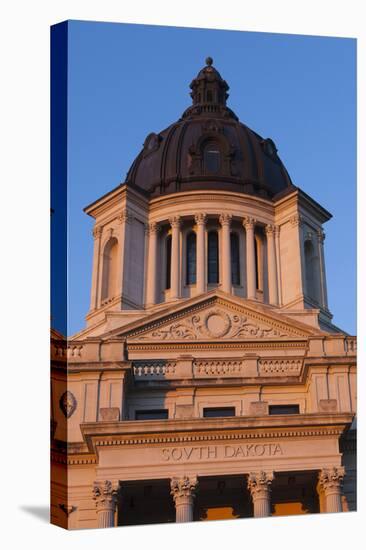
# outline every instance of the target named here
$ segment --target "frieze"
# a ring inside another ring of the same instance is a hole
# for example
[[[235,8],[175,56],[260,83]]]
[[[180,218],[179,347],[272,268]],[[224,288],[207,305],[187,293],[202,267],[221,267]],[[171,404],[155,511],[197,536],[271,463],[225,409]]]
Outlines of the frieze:
[[[218,339],[218,338],[233,339],[238,338],[243,339],[262,338],[284,338],[289,336],[289,334],[280,329],[266,325],[257,324],[246,315],[240,315],[229,313],[219,308],[215,308],[203,313],[195,314],[189,317],[176,322],[168,326],[160,328],[140,337],[140,339],[177,340]]]
[[[211,446],[179,447],[170,447],[161,449],[161,457],[163,461],[170,462],[186,462],[206,461],[212,459],[222,460],[223,459],[241,459],[257,457],[271,457],[282,456],[284,453],[282,446],[276,443],[265,443],[261,444],[230,445],[218,446]]]

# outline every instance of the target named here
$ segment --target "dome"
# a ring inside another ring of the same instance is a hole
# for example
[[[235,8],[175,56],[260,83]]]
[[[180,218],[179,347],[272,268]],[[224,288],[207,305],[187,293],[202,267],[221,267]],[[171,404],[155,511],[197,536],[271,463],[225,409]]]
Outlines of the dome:
[[[151,197],[183,191],[198,190],[225,190],[257,195],[266,198],[271,198],[289,188],[293,188],[290,178],[277,153],[276,146],[272,140],[263,138],[240,121],[233,111],[226,104],[229,87],[218,71],[212,66],[212,58],[207,58],[205,67],[201,69],[190,85],[193,104],[185,110],[181,118],[159,133],[150,133],[146,138],[142,150],[136,158],[127,174],[126,183],[141,190]]]

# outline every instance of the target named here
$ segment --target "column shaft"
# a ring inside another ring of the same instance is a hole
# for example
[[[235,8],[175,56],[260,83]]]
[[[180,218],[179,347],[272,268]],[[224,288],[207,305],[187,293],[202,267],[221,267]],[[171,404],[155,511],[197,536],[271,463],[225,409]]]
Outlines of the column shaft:
[[[196,214],[195,219],[197,226],[197,232],[196,236],[197,240],[197,256],[196,267],[197,271],[196,276],[196,284],[197,294],[201,294],[206,292],[206,265],[205,242],[205,230],[206,216],[203,214]]]
[[[247,299],[256,299],[256,288],[255,255],[254,230],[255,222],[254,218],[245,218],[243,222],[246,232],[246,259],[247,281]]]
[[[277,277],[278,299],[278,305],[282,305],[283,301],[282,300],[282,289],[281,284],[282,286],[281,265],[280,242],[280,226],[275,226],[275,246],[277,263]]]
[[[319,474],[319,482],[320,490],[323,492],[325,504],[325,512],[330,513],[342,512],[341,487],[344,475],[344,467],[334,467],[332,468],[324,468]]]
[[[181,220],[180,216],[175,216],[169,220],[171,224],[172,230],[172,241],[171,264],[171,288],[170,297],[173,299],[179,298],[180,294],[180,253],[180,230]]]
[[[176,509],[176,523],[193,521],[194,503],[194,499],[198,484],[197,478],[185,476],[181,478],[172,478],[171,483],[171,494],[174,500]]]
[[[269,303],[274,305],[278,305],[278,299],[277,276],[276,253],[275,249],[274,232],[274,227],[268,224],[266,227],[267,242],[268,266],[268,274],[269,296]]]
[[[117,501],[117,489],[113,487],[112,482],[108,480],[103,481],[98,481],[94,482],[93,491],[93,498],[96,503],[97,520],[99,528],[110,527],[115,527],[115,516]]]
[[[273,478],[273,472],[262,472],[251,472],[248,477],[248,488],[252,496],[254,512],[254,517],[266,517],[271,515],[270,488]]]
[[[321,296],[321,301],[324,308],[328,309],[327,289],[326,284],[325,262],[324,255],[324,246],[325,234],[322,229],[318,229],[318,247],[320,276]]]
[[[145,298],[146,305],[152,305],[156,303],[157,269],[157,252],[158,234],[159,228],[157,224],[154,222],[149,224],[147,228],[148,240],[148,263],[147,267],[146,288],[146,300]]]
[[[93,232],[94,240],[93,265],[92,279],[91,290],[91,296],[90,309],[93,310],[98,307],[98,282],[101,275],[99,272],[101,268],[100,255],[101,239],[102,231],[102,227],[99,226],[94,228]]]
[[[231,216],[227,214],[220,215],[220,223],[222,227],[222,237],[221,241],[222,245],[222,251],[220,255],[221,259],[222,273],[222,289],[224,292],[231,293],[232,286],[231,263],[231,253],[230,232]]]

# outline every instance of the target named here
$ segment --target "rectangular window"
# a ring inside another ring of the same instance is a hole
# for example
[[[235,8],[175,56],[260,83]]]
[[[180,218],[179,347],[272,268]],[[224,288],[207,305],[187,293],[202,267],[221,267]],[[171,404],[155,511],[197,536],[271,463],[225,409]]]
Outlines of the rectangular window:
[[[135,420],[147,420],[164,419],[168,419],[168,410],[166,409],[157,409],[155,410],[143,410],[135,411]]]
[[[291,404],[287,405],[269,405],[269,415],[280,415],[295,414],[299,414],[299,405]]]
[[[214,408],[204,408],[203,411],[203,416],[206,417],[224,417],[235,416],[235,407],[218,407]]]

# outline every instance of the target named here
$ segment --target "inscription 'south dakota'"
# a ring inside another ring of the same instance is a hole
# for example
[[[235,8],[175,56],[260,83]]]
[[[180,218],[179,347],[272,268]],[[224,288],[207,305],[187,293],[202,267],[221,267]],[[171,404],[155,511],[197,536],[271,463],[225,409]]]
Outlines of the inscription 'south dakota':
[[[253,457],[278,456],[284,454],[281,445],[277,444],[248,444],[244,445],[207,446],[187,447],[182,447],[166,448],[162,449],[162,458],[166,461],[195,461],[199,460],[244,458]]]

